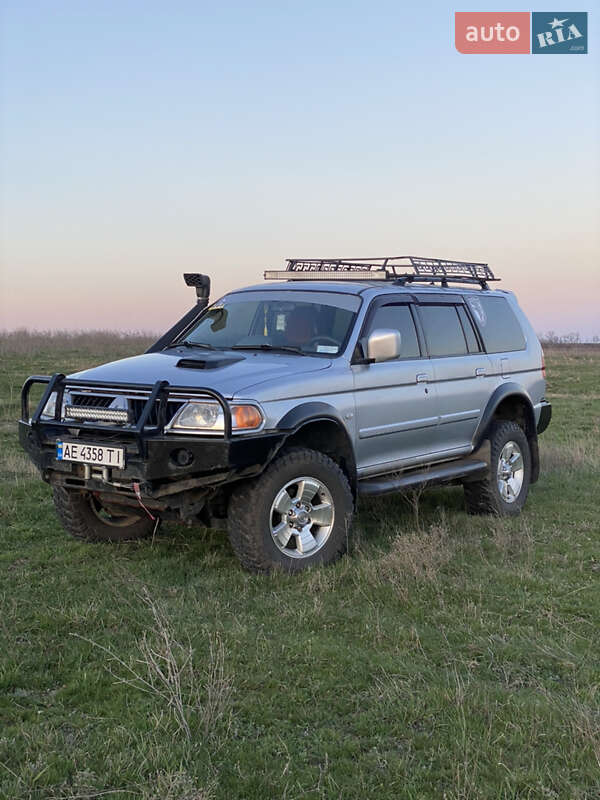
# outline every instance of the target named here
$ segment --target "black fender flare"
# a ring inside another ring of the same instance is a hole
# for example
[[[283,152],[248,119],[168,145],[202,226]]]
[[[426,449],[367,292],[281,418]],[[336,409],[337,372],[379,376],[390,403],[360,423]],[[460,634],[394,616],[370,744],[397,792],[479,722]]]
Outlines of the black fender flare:
[[[499,386],[492,394],[481,417],[473,438],[473,443],[476,448],[480,446],[484,438],[488,427],[500,403],[510,396],[524,402],[528,410],[530,418],[527,421],[531,429],[527,431],[528,437],[531,431],[535,432],[535,420],[532,402],[530,398],[520,385],[513,382],[508,382]]]
[[[534,411],[531,399],[520,384],[508,382],[500,385],[492,394],[481,417],[473,438],[474,450],[482,445],[488,428],[500,403],[509,397],[513,397],[524,403],[526,410],[526,433],[530,446],[532,463],[531,476],[531,483],[537,482],[539,474],[539,453]]]
[[[350,472],[349,479],[354,492],[357,480],[356,461],[356,455],[352,439],[337,409],[327,403],[320,401],[309,401],[297,406],[286,413],[279,421],[276,427],[284,436],[281,447],[292,436],[308,424],[316,422],[325,422],[334,423],[346,440],[349,454],[352,462],[346,465]]]
[[[277,423],[276,428],[281,431],[294,432],[308,422],[321,421],[333,421],[346,430],[337,410],[329,404],[321,401],[309,401],[297,406],[286,413]]]

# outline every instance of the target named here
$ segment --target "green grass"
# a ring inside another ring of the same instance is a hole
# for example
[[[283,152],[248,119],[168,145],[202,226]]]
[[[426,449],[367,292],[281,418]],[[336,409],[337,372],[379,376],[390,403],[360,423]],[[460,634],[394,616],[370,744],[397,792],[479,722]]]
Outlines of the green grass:
[[[593,347],[549,350],[547,357],[554,420],[541,442],[543,472],[521,517],[513,521],[467,516],[459,489],[435,489],[422,495],[418,527],[410,504],[398,497],[362,503],[351,554],[333,567],[295,576],[254,577],[240,570],[223,532],[165,525],[153,541],[116,546],[86,544],[68,538],[54,516],[49,490],[33,473],[18,449],[15,435],[18,389],[27,373],[72,369],[124,354],[128,342],[55,342],[50,339],[32,353],[4,344],[1,392],[0,594],[0,798],[151,798],[173,800],[224,798],[600,798],[600,514],[598,510],[600,349]]]

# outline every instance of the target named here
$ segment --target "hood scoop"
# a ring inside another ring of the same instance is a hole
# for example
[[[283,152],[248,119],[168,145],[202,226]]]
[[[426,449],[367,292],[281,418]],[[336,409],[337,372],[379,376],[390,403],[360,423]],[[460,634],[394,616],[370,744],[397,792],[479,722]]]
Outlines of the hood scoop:
[[[177,362],[176,367],[186,369],[207,370],[216,369],[236,363],[244,359],[237,357],[233,357],[229,357],[199,358],[182,358]]]

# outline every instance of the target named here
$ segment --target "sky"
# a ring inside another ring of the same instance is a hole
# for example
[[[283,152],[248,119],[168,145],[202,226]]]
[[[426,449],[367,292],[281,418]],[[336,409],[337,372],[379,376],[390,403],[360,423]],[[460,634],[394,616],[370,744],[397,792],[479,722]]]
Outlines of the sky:
[[[505,287],[514,290],[537,331],[578,332],[585,338],[600,334],[600,29],[595,12],[589,15],[589,55],[460,55],[454,48],[454,10],[472,10],[436,2],[410,5],[383,0],[332,2],[238,2],[103,0],[4,1],[1,24],[1,205],[0,328],[165,330],[195,302],[181,275],[188,270],[210,274],[213,299],[238,286],[261,282],[264,268],[282,268],[286,257],[372,257],[410,254],[488,262]],[[547,10],[479,1],[476,11]],[[560,16],[585,9],[579,4],[562,3]]]

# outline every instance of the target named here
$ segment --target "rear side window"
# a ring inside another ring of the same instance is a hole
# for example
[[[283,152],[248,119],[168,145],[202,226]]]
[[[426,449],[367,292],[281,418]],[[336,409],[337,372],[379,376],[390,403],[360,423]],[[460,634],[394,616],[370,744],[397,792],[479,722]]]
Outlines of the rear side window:
[[[377,329],[394,329],[399,331],[401,335],[401,353],[400,358],[420,358],[420,353],[416,331],[411,312],[407,305],[390,304],[379,307],[375,312],[370,322],[367,335]]]
[[[483,296],[479,297],[469,296],[467,302],[476,321],[486,349],[488,353],[494,353],[516,351],[524,349],[526,345],[524,336],[516,316],[506,299],[501,297]]]
[[[418,308],[423,323],[424,331],[429,353],[432,357],[468,354],[467,346],[463,329],[456,308],[451,305],[430,306],[425,305]]]

